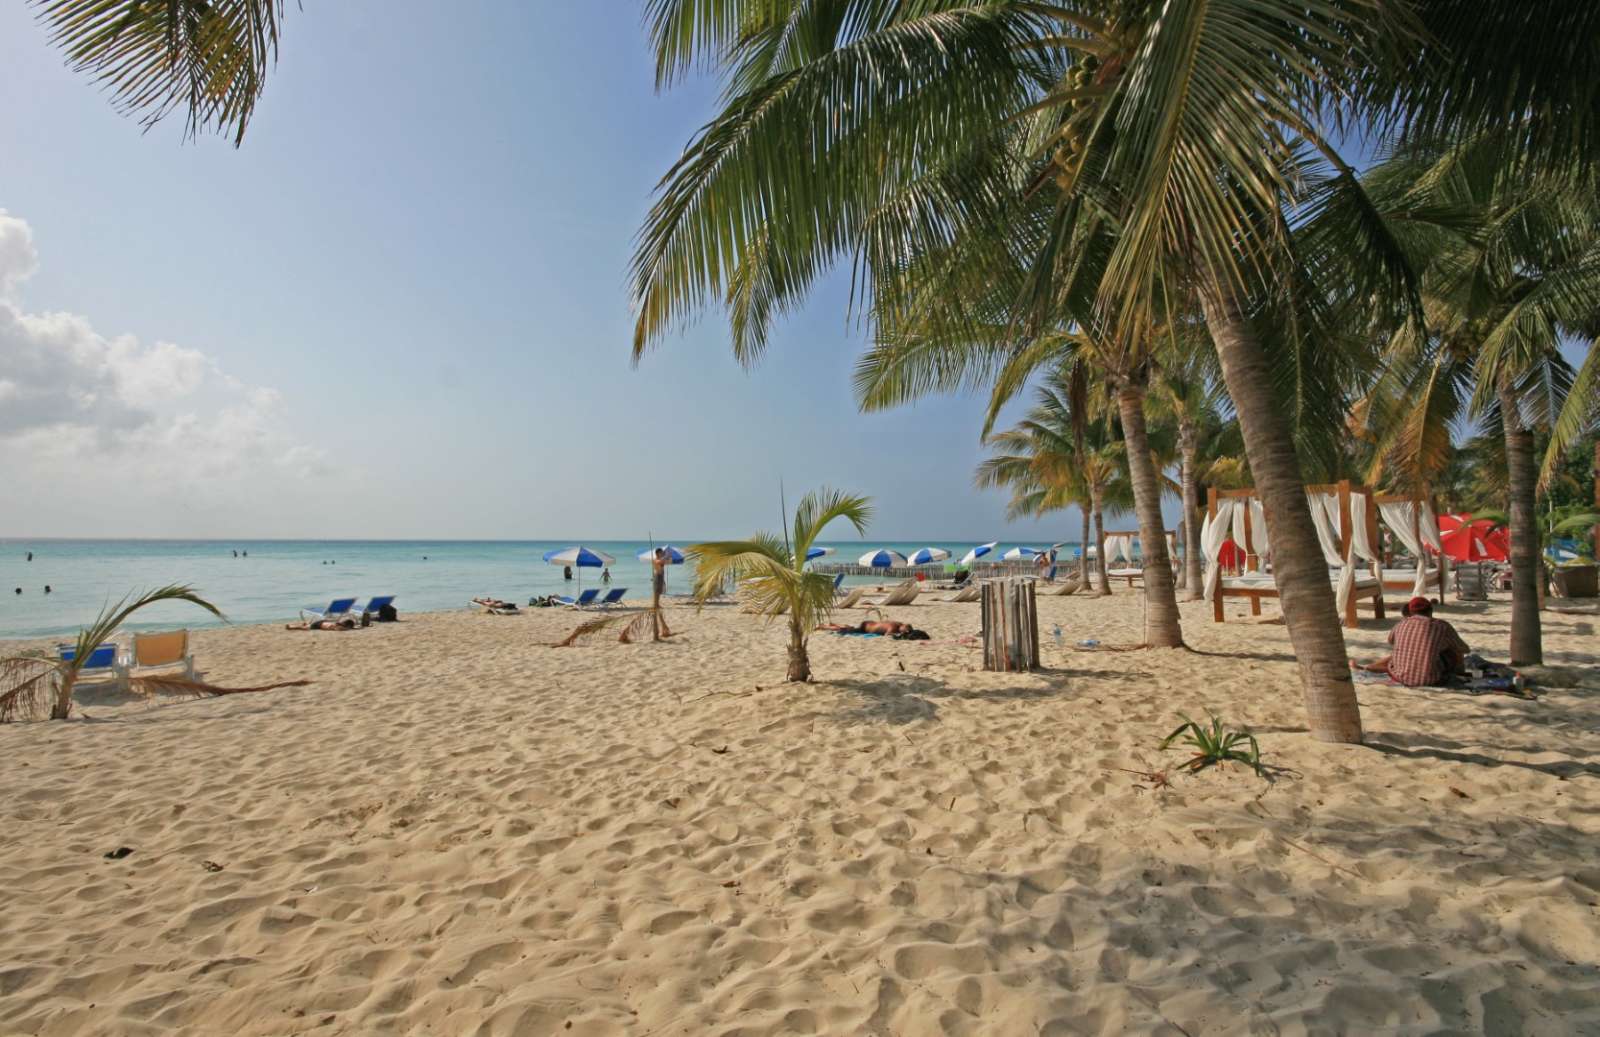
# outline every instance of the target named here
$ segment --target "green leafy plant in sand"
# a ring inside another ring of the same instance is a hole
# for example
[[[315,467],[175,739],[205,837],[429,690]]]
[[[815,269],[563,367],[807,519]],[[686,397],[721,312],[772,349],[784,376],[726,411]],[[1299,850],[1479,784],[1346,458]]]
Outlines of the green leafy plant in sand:
[[[1195,750],[1191,758],[1178,766],[1196,772],[1209,766],[1233,762],[1241,763],[1252,769],[1258,776],[1265,777],[1259,746],[1254,736],[1244,729],[1228,730],[1219,716],[1208,711],[1211,720],[1207,727],[1183,714],[1178,714],[1184,722],[1161,742],[1160,749],[1165,750],[1182,736],[1182,742]]]

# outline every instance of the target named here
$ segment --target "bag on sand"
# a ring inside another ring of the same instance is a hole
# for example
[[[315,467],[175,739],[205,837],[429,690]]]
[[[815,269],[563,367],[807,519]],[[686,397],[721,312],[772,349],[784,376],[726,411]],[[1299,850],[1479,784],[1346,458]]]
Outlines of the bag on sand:
[[[396,608],[391,604],[380,605],[377,617],[377,622],[396,622],[398,619],[398,613]]]

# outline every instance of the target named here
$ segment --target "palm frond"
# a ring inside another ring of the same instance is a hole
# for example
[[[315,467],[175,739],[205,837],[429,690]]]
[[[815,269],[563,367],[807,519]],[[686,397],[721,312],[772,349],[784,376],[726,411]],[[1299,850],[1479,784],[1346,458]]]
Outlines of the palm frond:
[[[233,135],[235,146],[241,142],[277,56],[284,0],[29,0],[55,43],[65,51],[69,65],[98,79],[120,111],[139,117],[148,128],[181,107],[187,111],[187,134],[213,130]]]
[[[56,700],[59,664],[53,660],[29,657],[0,658],[0,723],[8,723],[20,719],[43,714]]]

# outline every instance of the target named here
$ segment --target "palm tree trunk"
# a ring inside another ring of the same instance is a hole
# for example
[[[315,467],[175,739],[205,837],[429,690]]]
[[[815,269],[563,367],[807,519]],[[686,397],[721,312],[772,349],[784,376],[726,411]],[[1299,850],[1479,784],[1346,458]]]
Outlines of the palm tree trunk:
[[[1182,647],[1183,640],[1170,557],[1168,553],[1160,502],[1161,484],[1150,451],[1144,411],[1145,391],[1142,386],[1126,384],[1118,388],[1117,397],[1141,538],[1146,600],[1146,645],[1150,647]]]
[[[809,682],[811,675],[806,640],[806,633],[797,622],[791,621],[790,628],[791,635],[787,651],[788,661],[786,681],[793,682]]]
[[[57,700],[51,705],[50,720],[64,720],[69,718],[72,705],[72,699],[77,673],[75,669],[69,672],[61,672],[58,676]]]
[[[1089,569],[1089,552],[1091,529],[1090,509],[1081,507],[1082,526],[1080,544],[1080,563],[1079,567],[1080,585],[1079,589],[1088,592],[1091,588]]]
[[[1542,565],[1539,558],[1536,510],[1536,469],[1532,433],[1523,422],[1515,392],[1508,386],[1502,386],[1499,391],[1505,442],[1509,485],[1512,585],[1512,608],[1510,638],[1510,662],[1512,666],[1542,664],[1542,639],[1539,598]]]
[[[1224,378],[1241,424],[1248,462],[1266,513],[1274,563],[1274,573],[1287,630],[1300,667],[1311,734],[1320,741],[1361,743],[1363,731],[1333,589],[1311,517],[1293,444],[1291,423],[1276,408],[1276,392],[1261,344],[1234,295],[1219,285],[1201,293],[1204,314],[1218,351]]]
[[[1192,425],[1184,423],[1180,425],[1180,478],[1182,490],[1184,551],[1183,563],[1187,592],[1184,601],[1200,600],[1203,596],[1203,579],[1198,545],[1199,537],[1199,501],[1196,468],[1197,451],[1196,432]]]
[[[1096,551],[1095,564],[1099,577],[1097,595],[1106,596],[1111,594],[1105,556],[1105,532],[1100,488],[1095,487],[1091,489],[1093,517],[1095,529],[1094,536]]]

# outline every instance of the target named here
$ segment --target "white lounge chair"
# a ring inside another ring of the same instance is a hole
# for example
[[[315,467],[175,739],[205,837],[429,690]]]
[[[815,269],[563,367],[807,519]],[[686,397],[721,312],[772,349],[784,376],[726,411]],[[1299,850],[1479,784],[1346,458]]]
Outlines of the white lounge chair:
[[[866,592],[866,587],[857,587],[851,589],[848,593],[834,603],[832,608],[853,608],[860,604]]]
[[[882,600],[871,602],[877,606],[882,607],[907,605],[913,602],[920,592],[920,584],[915,580],[909,580],[892,589]]]

